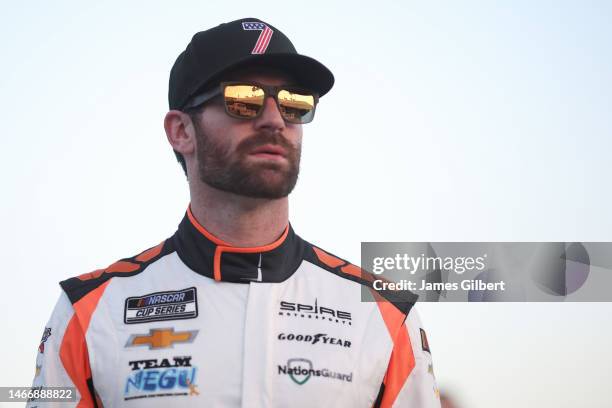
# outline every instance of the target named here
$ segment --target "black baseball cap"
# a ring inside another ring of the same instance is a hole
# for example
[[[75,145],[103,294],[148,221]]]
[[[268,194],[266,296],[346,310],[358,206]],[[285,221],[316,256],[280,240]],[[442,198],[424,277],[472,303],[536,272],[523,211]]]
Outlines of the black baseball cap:
[[[245,18],[222,24],[205,31],[198,32],[194,35],[184,51],[177,58],[170,73],[168,98],[170,109],[182,110],[191,98],[221,78],[223,74],[231,70],[247,66],[263,66],[276,68],[289,74],[297,80],[299,85],[315,91],[322,96],[330,90],[334,83],[334,77],[330,70],[313,58],[298,54],[292,42],[277,28],[256,18]]]

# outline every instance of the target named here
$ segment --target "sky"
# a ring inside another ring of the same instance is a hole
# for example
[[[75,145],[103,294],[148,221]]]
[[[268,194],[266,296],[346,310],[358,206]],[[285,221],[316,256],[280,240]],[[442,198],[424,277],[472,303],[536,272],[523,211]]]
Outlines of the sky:
[[[337,81],[332,91],[321,99],[314,122],[304,126],[302,169],[298,186],[290,198],[290,221],[300,236],[354,262],[360,261],[360,241],[612,241],[612,194],[610,190],[612,122],[612,3],[604,1],[379,1],[375,2],[313,1],[296,5],[286,2],[109,1],[105,2],[11,2],[0,13],[0,111],[3,135],[0,141],[0,172],[4,189],[0,215],[3,231],[4,283],[0,300],[3,331],[0,385],[27,386],[33,378],[37,344],[60,290],[57,281],[105,266],[156,244],[173,233],[189,202],[186,180],[166,140],[162,124],[166,111],[169,68],[195,32],[242,17],[258,17],[289,35],[299,52],[316,58],[331,69]],[[438,382],[466,407],[612,407],[612,398],[604,386],[612,360],[608,344],[612,338],[610,303],[550,303],[454,304],[418,304],[429,338]]]

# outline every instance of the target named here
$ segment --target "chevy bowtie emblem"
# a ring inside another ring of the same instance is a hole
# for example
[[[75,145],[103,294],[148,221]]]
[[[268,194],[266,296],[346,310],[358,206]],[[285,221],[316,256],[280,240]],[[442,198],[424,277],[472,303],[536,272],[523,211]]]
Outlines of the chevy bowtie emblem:
[[[151,349],[173,348],[174,343],[189,343],[193,342],[198,333],[199,330],[174,332],[174,328],[163,328],[161,329],[150,329],[148,334],[137,334],[131,335],[126,344],[125,347],[147,346]]]

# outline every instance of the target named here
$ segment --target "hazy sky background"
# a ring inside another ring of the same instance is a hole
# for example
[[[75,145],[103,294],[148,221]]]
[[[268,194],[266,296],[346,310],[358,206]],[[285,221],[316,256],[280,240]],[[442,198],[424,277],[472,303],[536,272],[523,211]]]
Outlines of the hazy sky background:
[[[291,222],[300,236],[356,263],[360,260],[360,241],[612,241],[612,195],[610,189],[612,134],[612,3],[607,1],[396,1],[222,2],[186,1],[28,2],[4,4],[0,17],[0,106],[2,128],[0,171],[4,192],[1,204],[3,275],[0,385],[27,386],[33,378],[37,345],[60,290],[57,281],[105,266],[156,244],[173,233],[189,202],[187,184],[165,138],[162,123],[167,107],[167,81],[171,65],[195,32],[241,17],[260,17],[288,35],[300,52],[323,61],[336,75],[335,89],[321,100],[314,123],[305,126],[301,179],[291,198]],[[419,309],[428,331],[439,386],[452,391],[468,408],[612,406],[608,383],[612,361],[612,304],[457,304],[420,304]]]

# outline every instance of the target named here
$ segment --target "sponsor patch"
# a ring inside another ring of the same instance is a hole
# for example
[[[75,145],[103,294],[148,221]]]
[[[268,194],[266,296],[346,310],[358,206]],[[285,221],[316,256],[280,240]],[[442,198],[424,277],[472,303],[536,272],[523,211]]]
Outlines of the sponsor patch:
[[[186,319],[194,318],[198,316],[196,287],[184,289],[183,290],[173,291],[158,292],[136,297],[130,297],[126,299],[124,313],[124,323],[131,324],[158,321]]]
[[[43,335],[41,339],[41,342],[38,349],[41,354],[44,353],[45,345],[46,342],[51,335],[51,328],[49,327],[45,327],[45,329]]]
[[[428,352],[431,353],[429,346],[429,345],[425,331],[421,328],[420,327],[420,332],[422,347],[423,350]]]
[[[324,333],[308,334],[280,333],[277,337],[278,340],[282,341],[299,342],[303,342],[311,344],[333,345],[342,347],[347,348],[351,348],[351,342],[340,338],[331,337]]]
[[[353,373],[342,373],[331,370],[327,368],[314,368],[312,361],[304,358],[293,358],[288,360],[285,365],[278,365],[278,375],[288,375],[295,384],[303,385],[313,377],[322,377],[326,379],[333,379],[346,382],[352,382]]]
[[[310,303],[301,303],[281,301],[279,306],[278,315],[283,316],[326,321],[338,323],[336,324],[352,325],[352,316],[350,312],[344,311],[330,307],[322,306],[318,304],[318,299],[315,298],[314,304]]]
[[[192,356],[177,356],[170,359],[166,358],[128,361],[131,371],[125,383],[124,394],[124,400],[159,397],[176,396],[191,396],[200,395],[197,389],[196,380],[197,368],[191,364]]]
[[[134,334],[130,336],[125,346],[125,347],[148,346],[149,350],[168,348],[173,348],[175,343],[192,343],[195,339],[199,330],[185,331],[174,332],[174,328],[161,328],[159,329],[150,329],[148,334]]]

